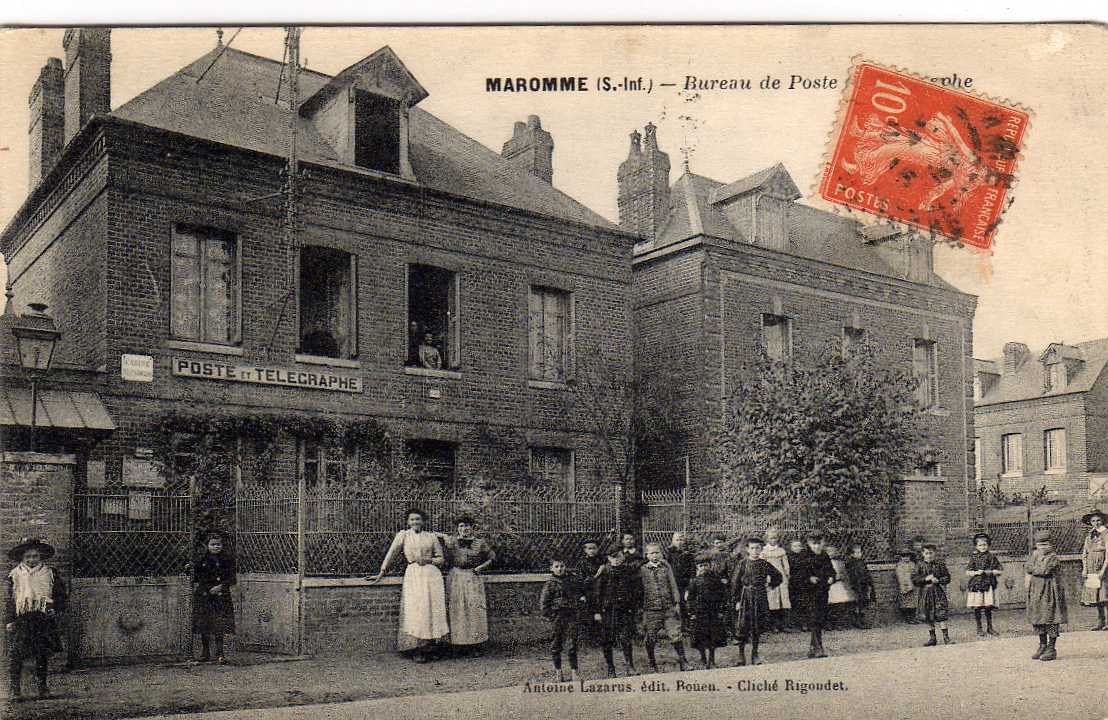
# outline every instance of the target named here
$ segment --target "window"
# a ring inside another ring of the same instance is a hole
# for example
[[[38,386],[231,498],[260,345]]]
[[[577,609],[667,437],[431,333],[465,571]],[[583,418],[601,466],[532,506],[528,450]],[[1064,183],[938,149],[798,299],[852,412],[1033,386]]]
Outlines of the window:
[[[355,90],[355,162],[357,166],[392,174],[400,174],[400,102],[387,97],[360,90]]]
[[[223,344],[234,344],[240,341],[239,298],[239,263],[236,239],[233,234],[215,230],[176,226],[172,238],[171,289],[171,334],[176,339]]]
[[[1018,433],[1004,434],[1001,439],[1002,453],[1002,474],[1012,476],[1022,475],[1023,471],[1023,435]]]
[[[938,406],[938,375],[936,345],[934,341],[915,339],[913,346],[913,370],[919,384],[916,390],[916,400],[922,408],[932,408]]]
[[[982,442],[980,438],[974,438],[974,476],[979,486],[983,476],[982,471],[982,464],[983,460],[982,455]]]
[[[437,490],[448,489],[453,485],[455,478],[456,445],[449,442],[419,439],[407,441],[406,446],[415,476],[430,489]]]
[[[865,331],[861,328],[849,326],[844,326],[842,333],[842,356],[846,358],[850,357],[852,350],[860,347],[864,340]]]
[[[531,447],[529,461],[529,473],[532,478],[547,486],[562,489],[569,498],[573,498],[575,477],[574,458],[573,451],[559,448],[541,447]]]
[[[1066,364],[1062,362],[1056,362],[1047,366],[1047,391],[1060,391],[1066,388],[1068,381],[1068,376]]]
[[[409,347],[406,365],[436,370],[452,370],[460,367],[460,284],[458,275],[452,271],[428,265],[414,264],[409,266],[408,277],[408,327]]]
[[[1049,429],[1044,432],[1044,469],[1048,471],[1064,471],[1067,466],[1067,449],[1066,430],[1061,428]]]
[[[357,257],[341,250],[315,246],[301,247],[299,259],[299,323],[300,343],[299,352],[309,355],[332,358],[354,358],[357,354]]]
[[[792,333],[791,318],[782,315],[762,314],[762,323],[763,340],[767,354],[773,360],[783,361],[792,357]]]
[[[982,399],[983,395],[983,384],[982,380],[980,376],[975,376],[973,382],[973,399],[976,401]]]
[[[574,324],[572,295],[564,291],[543,287],[531,287],[529,295],[529,376],[531,380],[557,382],[566,382],[572,375],[573,328]]]
[[[941,477],[941,472],[942,468],[940,463],[936,462],[925,462],[924,464],[915,468],[914,475],[918,477]]]
[[[300,442],[300,469],[305,481],[305,486],[309,489],[341,488],[348,480],[350,472],[356,465],[351,455],[341,448],[324,446],[316,441],[305,440]]]

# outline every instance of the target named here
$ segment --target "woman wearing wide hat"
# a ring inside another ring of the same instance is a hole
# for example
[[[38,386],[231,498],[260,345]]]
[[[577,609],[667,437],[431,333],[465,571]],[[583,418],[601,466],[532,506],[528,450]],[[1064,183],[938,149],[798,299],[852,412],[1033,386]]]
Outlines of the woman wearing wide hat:
[[[8,551],[8,558],[17,565],[8,573],[3,624],[9,641],[9,677],[11,698],[17,701],[22,699],[21,685],[23,660],[30,658],[35,659],[35,673],[40,697],[48,697],[47,678],[49,655],[62,649],[55,617],[65,609],[66,594],[64,585],[55,570],[44,563],[56,553],[52,546],[38,538],[26,538]]]
[[[1082,518],[1082,522],[1091,528],[1085,538],[1082,551],[1083,583],[1081,605],[1096,607],[1098,614],[1098,624],[1092,629],[1098,631],[1108,630],[1108,515],[1098,509],[1085,514]]]

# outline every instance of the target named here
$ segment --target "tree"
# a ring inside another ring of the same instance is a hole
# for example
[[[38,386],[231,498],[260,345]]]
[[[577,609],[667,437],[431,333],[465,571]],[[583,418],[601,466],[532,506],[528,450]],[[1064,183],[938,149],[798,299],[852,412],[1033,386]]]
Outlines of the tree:
[[[745,366],[729,403],[727,424],[715,446],[722,472],[721,484],[751,497],[754,503],[780,504],[800,503],[816,514],[826,527],[843,527],[872,516],[876,501],[886,507],[891,532],[900,499],[898,481],[910,470],[930,460],[914,394],[917,382],[907,368],[885,364],[876,349],[867,343],[854,346],[846,357],[836,343],[827,343],[812,364],[772,360],[764,353]]]

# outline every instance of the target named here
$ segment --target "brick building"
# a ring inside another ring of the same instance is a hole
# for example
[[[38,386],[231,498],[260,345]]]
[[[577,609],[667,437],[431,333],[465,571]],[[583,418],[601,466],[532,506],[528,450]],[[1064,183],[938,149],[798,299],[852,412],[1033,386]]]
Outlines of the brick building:
[[[1044,487],[1057,499],[1074,500],[1103,495],[1108,472],[1108,338],[1069,345],[1059,342],[1049,344],[1036,358],[1023,342],[1006,343],[1002,357],[992,360],[975,360],[974,398],[976,458],[975,475],[978,485],[997,486],[1006,494],[1034,492]]]
[[[954,289],[933,272],[931,243],[927,239],[883,227],[865,228],[857,221],[797,203],[801,193],[783,166],[777,165],[728,184],[691,173],[687,167],[671,186],[669,157],[660,149],[654,126],[647,125],[644,136],[632,132],[629,154],[618,172],[620,225],[640,237],[634,248],[634,324],[637,371],[645,377],[672,376],[687,463],[647,459],[639,468],[638,481],[646,488],[710,482],[720,474],[709,453],[713,437],[721,431],[726,400],[744,360],[752,357],[761,342],[772,356],[811,357],[830,337],[847,344],[869,339],[887,362],[912,368],[922,381],[918,393],[934,448],[934,463],[907,480],[905,532],[920,531],[934,538],[945,528],[965,524],[972,462],[972,321],[977,299]]]
[[[299,103],[292,105],[282,63],[220,46],[116,109],[110,109],[110,29],[82,28],[65,32],[66,64],[50,59],[29,96],[31,194],[0,237],[18,312],[34,301],[47,304],[62,333],[57,363],[85,371],[118,429],[77,451],[77,507],[93,525],[109,515],[124,528],[158,522],[162,505],[205,489],[172,484],[151,459],[153,422],[169,413],[206,417],[274,415],[377,421],[412,461],[417,476],[438,491],[482,477],[501,483],[526,478],[569,495],[625,478],[596,437],[601,431],[573,389],[579,358],[616,385],[629,370],[631,236],[552,186],[554,140],[535,116],[514,125],[500,155],[418,107],[428,93],[389,48],[382,48],[333,77],[305,70],[299,76]],[[358,449],[284,435],[264,478],[250,477],[252,448],[228,437],[220,451],[234,452],[235,482],[336,490],[368,470]],[[395,587],[366,588],[364,582],[340,578],[303,592],[303,607],[291,607],[288,585],[258,592],[271,617],[324,616],[349,597],[377,643],[388,644],[396,610]],[[286,242],[284,188],[291,124],[295,124],[299,164],[296,242]],[[151,649],[128,637],[111,637],[116,653],[140,655],[179,649],[172,638]],[[321,574],[365,575],[376,568],[366,558],[339,572],[325,562]],[[184,591],[163,588],[168,616],[183,613]],[[289,646],[317,649],[328,644],[307,632]],[[400,510],[370,531],[399,530]],[[136,611],[153,600],[136,592],[124,603]],[[609,416],[617,429],[627,420],[618,407]]]

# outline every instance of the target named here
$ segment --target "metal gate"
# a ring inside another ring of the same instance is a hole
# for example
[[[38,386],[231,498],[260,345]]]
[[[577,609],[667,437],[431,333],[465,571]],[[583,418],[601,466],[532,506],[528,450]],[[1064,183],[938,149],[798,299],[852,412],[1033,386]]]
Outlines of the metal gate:
[[[74,495],[72,540],[73,562],[70,623],[70,660],[80,663],[132,662],[170,656],[188,656],[192,653],[190,564],[192,551],[193,496],[185,489],[168,487],[130,488],[113,487]]]
[[[300,600],[303,574],[299,489],[297,485],[272,483],[263,485],[238,485],[234,506],[236,559],[238,572],[236,595],[236,649],[299,655],[301,644]]]

